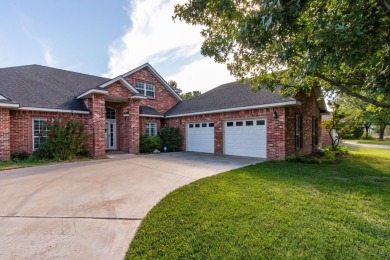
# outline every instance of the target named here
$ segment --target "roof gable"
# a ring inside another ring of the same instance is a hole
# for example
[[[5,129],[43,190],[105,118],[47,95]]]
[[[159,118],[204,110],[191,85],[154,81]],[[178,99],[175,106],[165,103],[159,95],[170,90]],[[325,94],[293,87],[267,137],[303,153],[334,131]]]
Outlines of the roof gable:
[[[160,83],[166,90],[174,96],[176,100],[181,101],[182,101],[181,97],[177,94],[175,90],[165,81],[162,77],[149,63],[146,63],[142,65],[122,75],[123,78],[125,78],[145,68],[147,68],[152,74]]]

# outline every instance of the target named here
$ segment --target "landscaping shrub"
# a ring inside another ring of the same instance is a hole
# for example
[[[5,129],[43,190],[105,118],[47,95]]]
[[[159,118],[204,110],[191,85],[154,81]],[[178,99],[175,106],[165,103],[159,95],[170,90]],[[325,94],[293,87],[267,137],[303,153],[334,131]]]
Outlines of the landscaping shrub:
[[[165,146],[167,147],[167,151],[171,152],[180,151],[181,149],[181,136],[179,128],[169,127],[162,127],[160,131],[160,136],[163,142],[163,146]]]
[[[47,124],[48,132],[48,137],[45,143],[41,145],[39,149],[34,153],[34,156],[39,159],[69,160],[89,153],[85,150],[85,146],[87,139],[87,135],[85,131],[85,125],[73,119],[69,119],[64,117],[57,117],[51,120],[48,120]]]
[[[15,161],[24,160],[28,159],[30,156],[30,154],[28,152],[24,151],[16,151],[11,154],[11,160]]]
[[[158,136],[150,136],[142,135],[140,139],[140,152],[145,153],[150,153],[156,150],[156,149],[160,150],[162,147],[162,143],[163,145],[162,139]]]
[[[341,148],[336,151],[329,148],[325,149],[324,152],[320,153],[317,152],[312,154],[306,155],[301,155],[298,153],[295,154],[287,157],[285,161],[298,163],[313,164],[331,164],[335,163],[339,161],[339,156],[343,155],[348,154],[348,149],[344,149],[347,147],[343,146]]]

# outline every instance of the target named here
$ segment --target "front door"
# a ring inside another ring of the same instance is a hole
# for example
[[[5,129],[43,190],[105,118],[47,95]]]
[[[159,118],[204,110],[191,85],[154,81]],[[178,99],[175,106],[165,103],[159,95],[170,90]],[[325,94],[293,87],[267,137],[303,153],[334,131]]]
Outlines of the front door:
[[[115,150],[117,149],[116,144],[116,119],[115,110],[114,110],[110,108],[106,108],[106,113],[105,132],[105,139],[106,149],[109,150]]]

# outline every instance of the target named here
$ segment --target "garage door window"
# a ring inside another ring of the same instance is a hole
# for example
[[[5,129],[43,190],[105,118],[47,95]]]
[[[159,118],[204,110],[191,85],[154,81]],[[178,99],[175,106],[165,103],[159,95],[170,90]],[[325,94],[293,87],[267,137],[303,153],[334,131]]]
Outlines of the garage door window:
[[[207,127],[207,123],[202,123],[202,127]]]
[[[189,128],[193,128],[195,126],[193,124],[189,124]]]
[[[246,126],[253,126],[253,121],[246,121]]]
[[[227,122],[227,127],[232,127],[233,126],[233,122]]]
[[[236,121],[236,126],[243,126],[243,122],[241,121],[237,122]]]
[[[200,127],[200,124],[195,124],[195,127],[198,128]]]
[[[257,120],[256,125],[265,125],[265,120]]]
[[[214,127],[214,123],[209,123],[209,127]]]

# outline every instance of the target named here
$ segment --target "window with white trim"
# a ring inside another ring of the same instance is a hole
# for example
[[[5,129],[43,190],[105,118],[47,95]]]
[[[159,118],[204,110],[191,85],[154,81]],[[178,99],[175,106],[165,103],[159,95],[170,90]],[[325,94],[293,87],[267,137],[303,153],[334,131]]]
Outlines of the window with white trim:
[[[33,120],[33,151],[36,151],[44,142],[45,144],[48,134],[47,123],[47,119],[43,119],[35,118]]]
[[[153,84],[139,81],[136,81],[135,87],[139,93],[146,96],[151,98],[155,98],[155,86]]]
[[[157,134],[157,124],[155,123],[146,123],[146,135],[149,136],[156,136]]]

